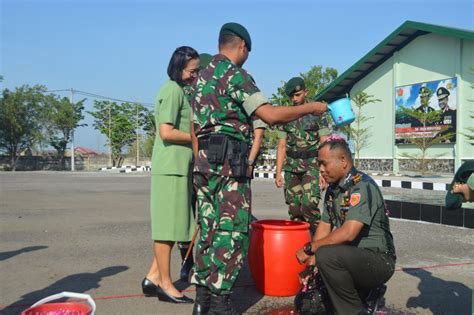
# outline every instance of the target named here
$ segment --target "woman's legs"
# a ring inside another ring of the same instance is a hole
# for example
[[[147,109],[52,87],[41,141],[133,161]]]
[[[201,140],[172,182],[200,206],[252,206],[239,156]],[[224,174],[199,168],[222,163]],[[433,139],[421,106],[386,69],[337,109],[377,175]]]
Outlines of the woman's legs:
[[[171,250],[175,242],[169,241],[155,241],[154,246],[155,257],[157,264],[159,275],[159,280],[158,282],[161,288],[169,294],[175,297],[181,297],[184,295],[179,291],[177,290],[173,284],[170,273],[170,268]]]
[[[152,282],[156,285],[159,285],[160,283],[160,275],[156,258],[155,259],[155,254],[154,254],[151,266],[149,271],[147,275],[146,274],[146,278]]]

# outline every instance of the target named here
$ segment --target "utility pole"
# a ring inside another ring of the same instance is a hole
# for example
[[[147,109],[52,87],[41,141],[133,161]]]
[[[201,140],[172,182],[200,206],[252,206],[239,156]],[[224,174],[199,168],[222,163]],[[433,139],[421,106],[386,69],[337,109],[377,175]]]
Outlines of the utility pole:
[[[112,147],[111,130],[111,105],[109,102],[108,113],[109,126],[108,131],[109,137],[108,135],[109,141],[109,163],[111,167],[112,165]]]
[[[139,153],[140,149],[139,142],[139,112],[138,103],[136,103],[136,166],[140,165],[139,164]]]
[[[75,171],[75,162],[74,137],[74,128],[73,126],[71,133],[71,170],[72,172]],[[71,87],[70,92],[70,102],[74,109],[73,96],[74,91]]]

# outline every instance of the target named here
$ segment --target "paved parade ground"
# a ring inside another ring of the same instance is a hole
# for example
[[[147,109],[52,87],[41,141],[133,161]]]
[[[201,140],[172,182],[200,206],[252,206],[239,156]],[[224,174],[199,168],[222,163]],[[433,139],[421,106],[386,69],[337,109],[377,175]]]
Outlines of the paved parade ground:
[[[191,314],[192,305],[175,305],[142,296],[140,284],[148,270],[152,257],[152,242],[150,238],[149,209],[149,195],[150,177],[149,173],[117,174],[102,172],[25,172],[9,173],[1,172],[0,177],[0,234],[1,238],[0,261],[0,314],[18,314],[27,306],[46,296],[64,291],[89,293],[97,302],[97,314]],[[388,283],[385,304],[392,314],[471,314],[474,283],[474,230],[412,221],[390,220],[398,256],[396,273]],[[250,314],[265,314],[273,310],[290,306],[293,298],[280,298],[264,296],[256,291],[246,265],[235,288],[233,299],[238,310]],[[259,218],[287,218],[282,190],[276,189],[272,180],[260,179],[253,181],[253,215]],[[172,276],[177,279],[181,260],[177,250],[173,250],[172,263]],[[177,287],[186,291],[187,296],[194,297],[194,287],[178,281]],[[383,190],[388,194],[414,194],[406,190],[392,188]],[[420,190],[415,194],[436,194]]]

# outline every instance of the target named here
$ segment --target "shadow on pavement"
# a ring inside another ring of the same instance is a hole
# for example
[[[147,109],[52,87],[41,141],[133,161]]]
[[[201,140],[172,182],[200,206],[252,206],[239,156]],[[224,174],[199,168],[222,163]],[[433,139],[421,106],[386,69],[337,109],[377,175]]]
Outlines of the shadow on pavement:
[[[420,293],[418,297],[410,297],[407,302],[406,306],[410,308],[422,308],[428,310],[433,314],[470,314],[472,307],[472,290],[468,287],[461,283],[452,281],[448,281],[435,277],[428,270],[420,269],[404,268],[403,271],[412,276],[420,279],[418,286]]]
[[[0,261],[3,261],[23,253],[25,253],[40,250],[48,248],[48,246],[28,246],[30,247],[25,247],[17,250],[5,252],[0,252]]]
[[[176,280],[173,284],[179,291],[194,291],[194,285],[192,285],[187,281],[180,280]]]
[[[43,289],[42,289],[28,293],[22,296],[21,299],[13,303],[2,310],[2,314],[6,315],[9,314],[18,314],[25,309],[39,300],[45,297],[65,291],[83,293],[100,287],[100,282],[103,278],[115,275],[130,268],[126,266],[112,266],[100,270],[94,273],[80,273],[68,276],[58,281]]]
[[[240,313],[244,313],[264,297],[256,288],[253,281],[247,259],[244,262],[241,272],[236,282],[231,298],[232,299],[234,308]]]

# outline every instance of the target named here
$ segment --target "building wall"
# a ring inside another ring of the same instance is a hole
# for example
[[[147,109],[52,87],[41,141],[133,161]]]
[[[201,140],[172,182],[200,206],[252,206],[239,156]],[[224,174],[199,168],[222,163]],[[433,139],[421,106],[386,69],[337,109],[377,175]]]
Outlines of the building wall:
[[[394,145],[395,141],[394,127],[395,123],[395,98],[394,87],[457,77],[458,85],[457,116],[457,144],[438,144],[428,150],[428,157],[439,160],[440,164],[446,165],[447,160],[452,166],[445,171],[450,172],[461,165],[461,160],[474,159],[474,146],[470,145],[460,133],[464,131],[466,127],[474,125],[469,116],[469,112],[474,110],[474,93],[471,87],[474,83],[474,73],[470,73],[470,68],[474,66],[474,42],[460,39],[433,34],[418,37],[354,85],[350,92],[352,97],[357,91],[362,90],[380,100],[381,102],[367,105],[364,109],[363,115],[375,117],[368,121],[364,127],[369,127],[372,134],[369,145],[361,150],[361,158],[368,159],[393,159],[393,171],[398,172],[400,164],[407,165],[406,161],[401,161],[400,155],[404,153],[416,153],[420,151],[411,144]]]
[[[458,101],[462,104],[458,110],[458,130],[466,133],[466,127],[474,127],[474,120],[469,115],[474,115],[474,41],[463,40],[462,43],[461,68],[460,74],[462,79],[461,81],[462,89]],[[474,145],[469,144],[465,136],[461,136],[462,141],[458,142],[459,146],[456,151],[459,152],[460,159],[465,160],[474,160]]]

